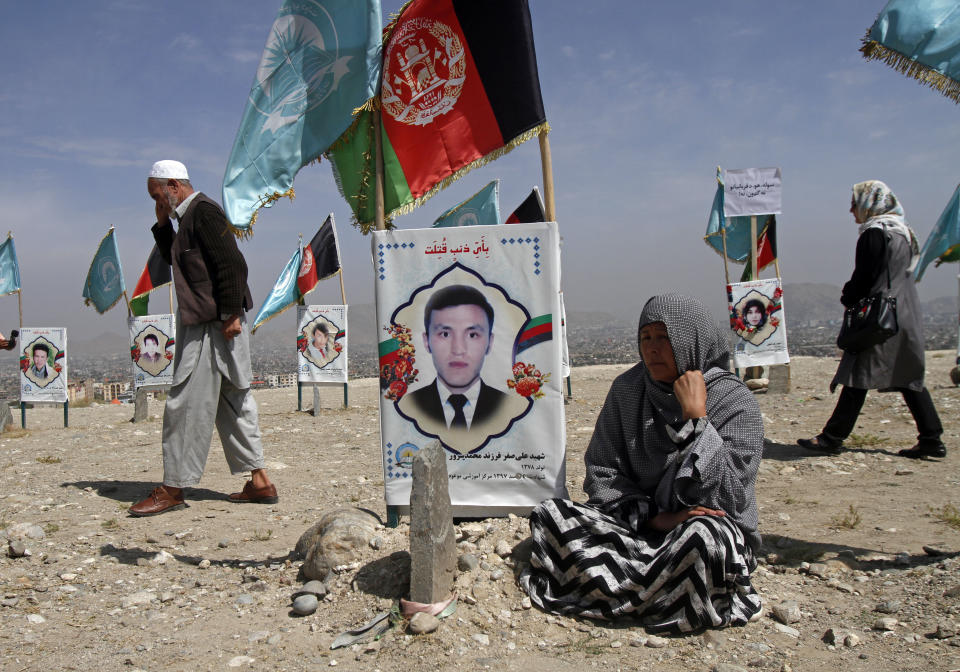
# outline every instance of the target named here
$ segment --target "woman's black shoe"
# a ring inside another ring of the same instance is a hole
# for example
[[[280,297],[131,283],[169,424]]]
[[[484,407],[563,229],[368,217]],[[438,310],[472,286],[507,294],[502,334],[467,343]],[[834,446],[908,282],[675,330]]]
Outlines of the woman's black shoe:
[[[796,443],[801,447],[808,450],[834,455],[842,453],[842,442],[833,443],[826,439],[822,435],[809,439],[798,439]]]
[[[919,443],[912,448],[899,450],[898,455],[914,459],[919,459],[925,457],[946,458],[946,448],[944,444],[932,445]]]

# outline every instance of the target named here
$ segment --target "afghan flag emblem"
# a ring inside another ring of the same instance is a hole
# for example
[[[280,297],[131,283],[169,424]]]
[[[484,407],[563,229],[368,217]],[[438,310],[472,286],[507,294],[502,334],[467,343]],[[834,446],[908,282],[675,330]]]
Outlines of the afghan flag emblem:
[[[552,329],[552,314],[548,314],[537,317],[530,318],[521,330],[514,344],[513,355],[514,360],[523,351],[537,344],[552,340],[553,336]]]

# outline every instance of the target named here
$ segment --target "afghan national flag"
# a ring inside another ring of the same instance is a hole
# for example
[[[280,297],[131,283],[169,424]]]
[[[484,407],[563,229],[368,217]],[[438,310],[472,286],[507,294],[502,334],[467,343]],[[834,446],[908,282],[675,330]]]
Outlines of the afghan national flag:
[[[776,215],[766,215],[765,223],[757,239],[757,265],[758,271],[762,270],[775,261],[777,257],[776,228]],[[752,280],[752,275],[751,266],[748,258],[745,268],[741,277],[741,282]]]
[[[509,216],[506,220],[507,224],[518,223],[523,223],[542,222],[546,219],[544,207],[537,187],[534,187],[529,195]]]
[[[955,0],[890,0],[878,16],[863,40],[861,51],[867,60],[881,60],[892,67],[960,103],[960,7]]]
[[[139,316],[148,314],[148,307],[149,293],[158,288],[171,282],[171,271],[170,266],[163,258],[155,243],[135,288],[130,303],[133,314]]]
[[[381,131],[384,167],[385,217],[407,213],[473,168],[495,159],[521,143],[548,130],[540,90],[529,9],[526,0],[413,0],[386,30],[380,99],[382,129],[373,129],[372,114],[364,113],[358,125],[347,132],[327,155],[333,163],[338,185],[354,212],[357,223],[365,233],[374,221],[374,131]]]
[[[297,285],[301,296],[305,295],[316,287],[319,281],[326,279],[341,270],[338,241],[336,235],[333,214],[330,214],[321,226],[308,245],[303,248],[300,268],[297,280]]]
[[[525,324],[517,338],[514,345],[513,352],[514,359],[523,351],[537,344],[552,340],[553,336],[552,329],[552,314],[547,314],[541,316],[532,318]]]

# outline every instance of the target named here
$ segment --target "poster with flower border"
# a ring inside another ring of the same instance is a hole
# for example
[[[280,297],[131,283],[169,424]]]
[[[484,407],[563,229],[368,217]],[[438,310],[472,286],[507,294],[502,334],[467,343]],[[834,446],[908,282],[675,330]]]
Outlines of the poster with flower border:
[[[19,363],[20,371],[20,399],[24,402],[48,402],[63,403],[67,401],[67,328],[25,328],[20,329],[21,346]]]
[[[134,316],[128,317],[128,328],[135,389],[143,387],[170,386],[173,380],[175,349],[175,316],[171,314],[158,314],[156,315]]]
[[[734,365],[738,368],[784,364],[789,363],[785,317],[781,279],[773,278],[727,285],[730,327],[737,337],[734,349]]]
[[[372,239],[379,341],[381,434],[386,502],[402,511],[409,501],[415,452],[436,440],[446,450],[451,502],[456,512],[481,510],[493,516],[503,509],[531,508],[547,497],[566,497],[564,467],[565,429],[562,385],[559,237],[556,223],[542,223],[373,232]]]
[[[298,328],[296,338],[298,374],[298,381],[302,383],[347,383],[347,305],[310,305],[298,307]]]

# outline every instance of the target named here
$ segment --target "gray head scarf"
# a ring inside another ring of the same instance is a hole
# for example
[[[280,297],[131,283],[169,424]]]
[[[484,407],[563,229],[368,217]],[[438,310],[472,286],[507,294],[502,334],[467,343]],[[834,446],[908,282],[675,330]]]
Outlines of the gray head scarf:
[[[674,354],[677,370],[681,374],[695,369],[703,372],[708,383],[728,373],[729,361],[729,351],[726,338],[705,306],[697,299],[674,294],[657,295],[648,300],[641,312],[638,329],[638,345],[640,331],[643,327],[656,322],[664,323]],[[673,394],[671,384],[655,381],[650,375],[648,370],[644,367],[650,399],[667,423],[676,423],[681,417],[681,409]]]

